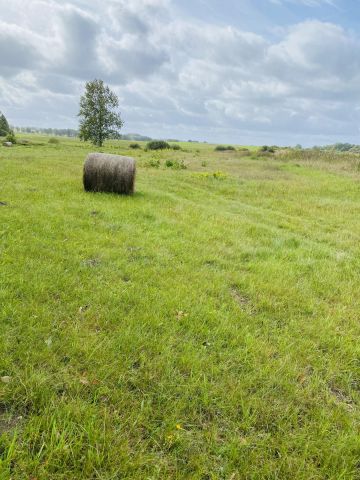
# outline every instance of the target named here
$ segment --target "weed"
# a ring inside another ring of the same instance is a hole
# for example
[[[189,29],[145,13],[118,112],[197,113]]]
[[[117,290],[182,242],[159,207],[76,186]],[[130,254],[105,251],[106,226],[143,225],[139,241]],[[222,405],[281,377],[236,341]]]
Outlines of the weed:
[[[154,158],[150,158],[145,164],[146,167],[159,168],[161,164],[161,161],[158,159]]]
[[[171,168],[176,170],[187,169],[187,167],[183,160],[180,161],[176,160],[168,159],[165,161],[165,165],[167,168]]]
[[[219,180],[223,180],[227,178],[228,176],[225,172],[219,171],[215,172],[209,172],[195,173],[194,176],[201,178],[211,178]]]

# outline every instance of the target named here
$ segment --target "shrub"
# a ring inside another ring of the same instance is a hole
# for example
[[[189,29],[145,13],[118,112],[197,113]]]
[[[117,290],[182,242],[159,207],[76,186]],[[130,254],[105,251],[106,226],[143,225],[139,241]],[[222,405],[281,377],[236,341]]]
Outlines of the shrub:
[[[234,147],[230,145],[228,146],[219,145],[215,147],[215,151],[234,151],[235,149]]]
[[[166,159],[165,165],[167,168],[171,168],[179,170],[182,169],[187,169],[187,167],[183,160],[180,160],[182,161],[168,159],[167,161]]]
[[[275,152],[275,148],[274,147],[270,147],[266,145],[262,146],[259,150],[259,152],[275,153],[273,152]]]
[[[10,131],[6,136],[6,142],[10,142],[14,144],[18,143],[17,142],[16,136],[15,135],[13,131]]]
[[[169,144],[165,141],[161,140],[154,140],[147,143],[147,147],[145,147],[149,150],[154,150],[169,149],[171,148]]]
[[[172,144],[174,145],[171,145],[171,149],[172,149],[176,151],[181,150],[181,149],[180,145],[176,144]]]
[[[202,167],[205,167],[209,164],[205,161],[202,161],[201,164]]]
[[[146,167],[159,168],[161,164],[160,160],[159,159],[155,159],[151,158],[145,165]]]
[[[185,164],[183,160],[179,161],[181,162],[176,162],[175,168],[180,169],[187,169],[187,165]]]
[[[49,145],[50,144],[52,144],[56,145],[60,143],[59,139],[52,137],[48,140]]]
[[[132,149],[141,149],[141,146],[137,143],[132,143],[128,146]]]

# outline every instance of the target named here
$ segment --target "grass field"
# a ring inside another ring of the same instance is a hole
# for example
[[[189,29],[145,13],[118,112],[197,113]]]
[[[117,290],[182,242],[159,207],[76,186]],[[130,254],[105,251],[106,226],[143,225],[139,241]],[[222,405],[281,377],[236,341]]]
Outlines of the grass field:
[[[34,144],[0,149],[0,276],[0,480],[126,480],[184,479],[207,480],[360,479],[360,294],[360,157],[296,152],[265,156],[240,152],[215,152],[212,145],[182,144],[183,151],[148,152],[128,149],[129,142],[112,142],[103,151],[136,156],[138,163],[136,194],[132,197],[84,193],[81,182],[83,158],[95,148],[73,140],[60,139],[60,145],[49,145],[47,137],[28,137]],[[179,162],[166,168],[166,159]]]

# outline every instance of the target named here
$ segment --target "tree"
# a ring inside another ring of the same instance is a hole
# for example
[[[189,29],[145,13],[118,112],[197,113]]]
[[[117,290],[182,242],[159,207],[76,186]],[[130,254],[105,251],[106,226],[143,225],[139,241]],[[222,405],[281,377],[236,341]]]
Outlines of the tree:
[[[117,138],[119,135],[119,131],[123,125],[120,115],[116,110],[119,105],[118,98],[115,93],[111,91],[109,87],[105,85],[103,81],[96,79],[85,84],[85,93],[81,96],[80,103],[80,110],[78,116],[80,117],[79,134],[80,139],[84,141],[90,140],[94,145],[101,147],[106,139],[111,138]]]
[[[7,121],[6,117],[0,111],[0,136],[5,136],[11,132],[11,130]]]

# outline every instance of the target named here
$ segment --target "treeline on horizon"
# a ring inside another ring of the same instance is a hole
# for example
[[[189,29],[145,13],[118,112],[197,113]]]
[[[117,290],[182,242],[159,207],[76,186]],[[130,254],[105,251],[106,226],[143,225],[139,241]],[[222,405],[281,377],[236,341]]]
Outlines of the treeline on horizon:
[[[340,152],[360,153],[360,145],[353,144],[347,143],[336,143],[336,144],[324,146],[322,147],[313,147],[316,148],[320,148],[324,150],[328,150]]]
[[[79,136],[79,131],[75,129],[55,128],[24,127],[23,127],[7,127],[16,133],[43,134],[53,136],[64,136],[72,138],[75,138]],[[306,150],[310,149],[338,152],[360,153],[360,145],[348,143],[341,143],[339,142],[334,144],[321,146],[317,146],[306,148]],[[136,141],[146,141],[146,142],[154,140],[153,138],[143,135],[135,133],[130,133],[128,134],[119,134],[116,138],[121,140]],[[174,139],[166,139],[166,141],[178,142],[180,140]],[[296,145],[294,149],[303,149],[302,145]],[[188,140],[188,142],[201,143],[201,142],[194,140]]]
[[[79,130],[73,129],[46,128],[36,127],[20,127],[14,126],[10,128],[16,133],[43,134],[53,136],[63,136],[70,137],[74,138],[79,136]],[[114,139],[122,140],[135,141],[142,141],[149,142],[147,141],[158,140],[151,137],[143,135],[136,133],[129,133],[127,134],[119,134],[114,137]],[[170,142],[180,142],[181,140],[173,138],[166,138],[165,141]],[[194,140],[189,139],[188,142],[191,143],[209,143],[205,141]]]
[[[79,131],[75,129],[68,129],[50,128],[28,127],[13,127],[14,132],[19,133],[25,133],[42,134],[54,136],[79,137]],[[116,137],[117,139],[128,140],[145,141],[149,141],[153,138],[135,133],[130,133],[128,134],[120,134]]]

